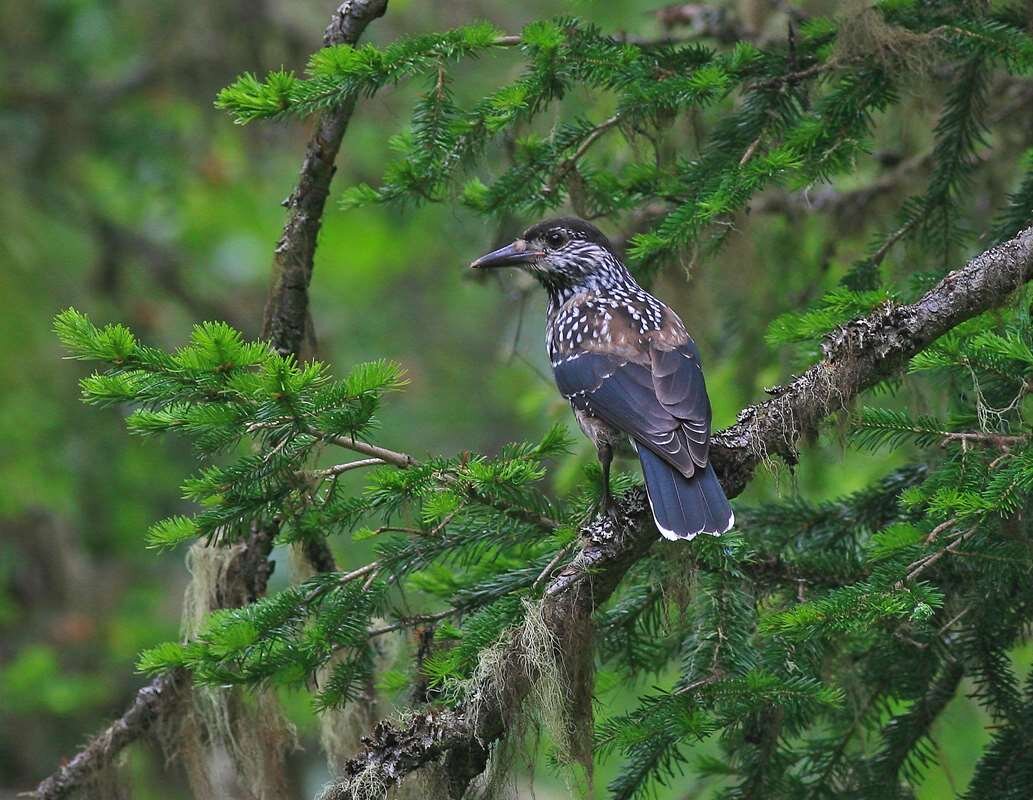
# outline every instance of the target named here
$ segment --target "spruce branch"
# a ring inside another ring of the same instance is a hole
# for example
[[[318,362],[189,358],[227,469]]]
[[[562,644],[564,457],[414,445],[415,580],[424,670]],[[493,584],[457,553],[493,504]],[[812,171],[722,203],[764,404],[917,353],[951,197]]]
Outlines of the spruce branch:
[[[452,474],[441,472],[436,475],[444,487],[463,489],[470,501],[484,504],[531,524],[546,530],[553,530],[559,527],[559,523],[553,518],[499,498],[486,496],[472,487],[466,487]],[[352,436],[339,436],[331,440],[334,444],[369,456],[401,469],[407,469],[418,466],[419,462],[412,456],[406,453],[391,450],[359,440]]]
[[[1033,228],[1027,228],[1003,245],[989,249],[950,274],[914,304],[884,304],[866,316],[846,324],[829,334],[823,344],[824,359],[773,392],[774,398],[740,411],[737,423],[714,436],[713,459],[727,489],[738,495],[762,460],[778,454],[791,464],[796,462],[795,442],[827,415],[841,408],[860,392],[904,369],[909,359],[956,325],[1000,304],[1033,276]]]
[[[822,419],[845,405],[859,393],[906,367],[910,358],[952,328],[988,309],[1003,305],[1014,291],[1033,279],[1033,228],[1027,228],[1014,238],[973,258],[967,265],[951,273],[915,303],[882,308],[843,326],[826,340],[823,360],[798,377],[773,391],[774,398],[742,410],[737,423],[714,436],[712,460],[728,496],[741,494],[759,464],[774,453],[796,462],[795,442],[814,431]],[[490,744],[504,736],[537,675],[523,653],[520,634],[513,634],[500,661],[505,666],[495,685],[483,687],[457,711],[420,713],[403,725],[381,723],[365,740],[366,748],[344,766],[345,782],[334,793],[341,800],[357,798],[358,781],[375,774],[386,789],[411,772],[444,756],[447,764],[463,764],[451,774],[454,796],[458,796],[486,765]],[[596,519],[582,529],[582,549],[547,587],[541,614],[558,642],[574,620],[586,620],[612,593],[628,570],[648,552],[657,536],[641,489],[635,489],[618,498],[618,524],[607,518]],[[590,582],[591,590],[576,589],[584,581]]]

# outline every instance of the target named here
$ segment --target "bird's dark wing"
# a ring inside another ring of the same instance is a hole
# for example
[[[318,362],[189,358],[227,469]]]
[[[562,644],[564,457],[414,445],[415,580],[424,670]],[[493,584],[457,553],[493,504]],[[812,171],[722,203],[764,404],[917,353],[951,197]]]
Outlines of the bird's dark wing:
[[[553,368],[558,387],[575,408],[601,419],[611,426],[627,433],[641,446],[646,447],[687,477],[707,464],[711,411],[705,388],[698,352],[692,340],[672,349],[658,349],[654,344],[649,344],[648,359],[632,360],[613,354],[588,351],[558,362]]]

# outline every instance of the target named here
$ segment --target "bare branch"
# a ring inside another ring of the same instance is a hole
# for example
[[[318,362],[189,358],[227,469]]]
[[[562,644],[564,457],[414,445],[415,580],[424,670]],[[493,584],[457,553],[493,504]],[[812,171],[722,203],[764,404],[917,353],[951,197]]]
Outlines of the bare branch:
[[[368,632],[368,636],[371,638],[418,625],[435,623],[459,613],[459,609],[453,608],[449,608],[443,611],[431,614],[424,614],[407,617],[396,622],[375,628],[371,628]]]
[[[309,313],[308,287],[312,276],[315,251],[325,203],[336,167],[334,163],[355,106],[353,97],[321,115],[307,147],[297,186],[284,203],[288,210],[288,217],[275,250],[273,284],[264,314],[263,332],[279,352],[305,355],[313,351],[315,344]],[[347,0],[338,7],[324,35],[324,46],[356,42],[368,24],[385,13],[388,0]]]
[[[31,795],[38,798],[58,798],[66,796],[112,762],[123,748],[146,735],[158,719],[176,705],[187,680],[183,673],[177,671],[159,677],[139,690],[129,708],[105,730],[93,737],[87,746],[70,761],[41,783]]]
[[[88,782],[112,763],[125,747],[149,735],[159,721],[175,712],[189,685],[189,677],[185,670],[179,669],[159,676],[138,691],[136,696],[126,711],[103,731],[93,737],[79,753],[53,774],[41,782],[34,791],[26,794],[39,800],[54,800],[65,797]],[[227,581],[218,591],[219,604],[224,607],[241,606],[264,594],[272,568],[268,558],[276,531],[256,527],[247,541],[235,544],[235,557],[226,569]]]

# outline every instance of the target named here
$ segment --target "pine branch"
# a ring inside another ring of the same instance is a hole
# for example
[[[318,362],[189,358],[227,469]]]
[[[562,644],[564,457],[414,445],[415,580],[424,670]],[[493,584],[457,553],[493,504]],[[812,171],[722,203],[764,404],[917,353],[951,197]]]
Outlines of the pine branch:
[[[908,360],[935,339],[962,322],[1006,302],[1013,291],[1033,279],[1033,228],[1028,228],[1013,239],[980,255],[947,277],[915,303],[880,309],[844,326],[826,342],[824,360],[776,391],[774,399],[743,409],[736,424],[714,436],[713,462],[728,496],[740,495],[762,460],[775,453],[795,462],[795,442],[815,431],[822,418],[849,403],[857,394],[906,367]],[[402,727],[382,722],[367,740],[365,749],[345,766],[346,781],[333,794],[339,800],[358,797],[354,789],[374,775],[387,788],[411,772],[444,756],[451,769],[453,795],[458,796],[486,764],[489,746],[503,736],[536,677],[533,666],[527,663],[517,634],[500,660],[504,672],[456,712],[424,712]],[[561,632],[587,617],[610,596],[629,568],[646,554],[657,537],[641,490],[633,490],[620,498],[618,526],[605,519],[595,520],[582,531],[582,550],[546,588],[542,617],[561,643]],[[591,590],[576,589],[587,580]]]

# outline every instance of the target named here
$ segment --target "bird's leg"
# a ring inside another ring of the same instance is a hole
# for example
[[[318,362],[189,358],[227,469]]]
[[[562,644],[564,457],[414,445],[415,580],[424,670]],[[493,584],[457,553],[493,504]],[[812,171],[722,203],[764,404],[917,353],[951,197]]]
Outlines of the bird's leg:
[[[614,512],[613,500],[610,489],[610,469],[613,456],[613,450],[611,444],[604,442],[599,442],[597,445],[597,455],[601,466],[603,482],[602,490],[601,509],[602,513],[612,517]]]

